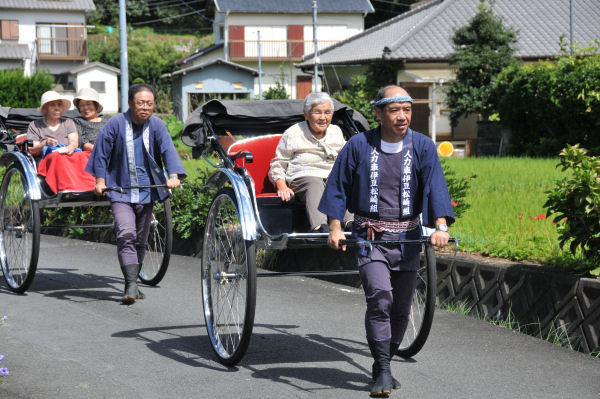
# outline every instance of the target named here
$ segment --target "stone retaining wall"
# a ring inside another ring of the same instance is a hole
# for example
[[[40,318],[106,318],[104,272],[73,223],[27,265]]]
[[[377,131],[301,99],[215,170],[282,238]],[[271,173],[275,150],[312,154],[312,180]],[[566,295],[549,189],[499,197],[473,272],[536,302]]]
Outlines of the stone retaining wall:
[[[587,353],[600,351],[600,280],[583,278],[553,268],[515,263],[502,263],[485,260],[478,261],[467,257],[439,254],[436,257],[438,302],[463,302],[479,315],[492,319],[506,319],[509,313],[529,332],[534,333],[538,331],[544,336],[553,328],[567,333],[571,338],[574,349]]]

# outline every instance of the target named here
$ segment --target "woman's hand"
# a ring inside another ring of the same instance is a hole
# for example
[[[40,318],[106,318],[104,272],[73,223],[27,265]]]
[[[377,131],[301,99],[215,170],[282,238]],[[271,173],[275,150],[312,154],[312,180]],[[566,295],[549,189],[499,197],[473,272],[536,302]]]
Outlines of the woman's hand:
[[[43,145],[45,146],[52,147],[56,147],[58,144],[58,140],[55,139],[50,137],[48,137],[43,140],[42,141]]]
[[[280,199],[287,202],[288,201],[294,196],[294,191],[290,188],[287,185],[284,179],[281,178],[276,181],[276,184],[277,194]]]
[[[71,144],[69,144],[66,146],[67,150],[65,152],[66,155],[72,155],[74,152],[76,148],[77,147]]]

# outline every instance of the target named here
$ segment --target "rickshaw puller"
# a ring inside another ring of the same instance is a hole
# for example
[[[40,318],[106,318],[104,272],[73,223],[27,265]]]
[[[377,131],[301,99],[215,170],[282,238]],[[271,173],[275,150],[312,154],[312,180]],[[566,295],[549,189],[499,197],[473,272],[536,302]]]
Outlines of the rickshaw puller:
[[[329,246],[340,250],[339,241],[345,239],[340,223],[347,209],[355,214],[352,230],[353,238],[384,240],[420,239],[420,213],[425,226],[437,228],[430,238],[432,245],[443,246],[449,241],[448,226],[454,222],[454,215],[446,183],[435,145],[431,139],[409,128],[412,111],[412,99],[406,91],[398,86],[392,85],[380,89],[373,103],[380,125],[375,129],[353,136],[340,153],[330,174],[319,208],[330,220]],[[403,244],[399,246],[374,245],[369,257],[365,247],[355,248],[360,276],[367,303],[365,318],[366,337],[374,362],[372,369],[373,384],[371,390],[372,396],[386,396],[394,389],[400,388],[400,383],[391,376],[390,361],[402,341],[408,321],[420,259],[421,244]]]

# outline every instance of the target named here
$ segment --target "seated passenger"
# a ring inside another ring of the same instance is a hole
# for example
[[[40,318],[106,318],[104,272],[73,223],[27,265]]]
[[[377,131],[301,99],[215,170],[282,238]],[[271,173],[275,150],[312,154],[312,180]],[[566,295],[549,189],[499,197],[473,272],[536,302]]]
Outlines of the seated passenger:
[[[54,194],[63,191],[92,191],[95,185],[95,180],[93,176],[83,170],[91,153],[82,151],[78,146],[78,135],[76,125],[72,120],[61,116],[71,105],[70,100],[64,98],[54,91],[47,91],[42,95],[40,107],[38,111],[44,114],[43,118],[30,123],[27,133],[27,140],[34,140],[30,151],[38,163],[37,173],[45,178],[45,184]]]
[[[77,93],[73,101],[75,106],[83,118],[78,118],[74,119],[78,130],[80,147],[85,151],[91,151],[98,135],[101,129],[107,122],[108,118],[97,115],[104,109],[99,100],[99,96],[97,91],[92,88],[82,88]]]
[[[339,152],[346,143],[341,130],[337,125],[331,125],[333,114],[333,101],[327,93],[319,92],[309,93],[304,102],[304,115],[306,120],[292,126],[285,131],[276,149],[275,157],[271,162],[269,173],[269,178],[275,185],[278,197],[285,201],[289,201],[295,194],[305,205],[310,226],[313,231],[328,232],[327,217],[317,210],[327,179]],[[347,212],[343,220],[347,224],[352,221],[352,215]]]
[[[64,153],[68,155],[73,154],[78,145],[78,136],[77,129],[73,120],[62,117],[63,113],[69,109],[71,105],[71,101],[61,96],[56,91],[46,91],[41,98],[41,106],[37,111],[44,114],[43,118],[31,122],[28,127],[27,136],[27,140],[33,140],[33,146],[28,149],[36,158],[37,163],[41,160],[44,147],[66,147]]]

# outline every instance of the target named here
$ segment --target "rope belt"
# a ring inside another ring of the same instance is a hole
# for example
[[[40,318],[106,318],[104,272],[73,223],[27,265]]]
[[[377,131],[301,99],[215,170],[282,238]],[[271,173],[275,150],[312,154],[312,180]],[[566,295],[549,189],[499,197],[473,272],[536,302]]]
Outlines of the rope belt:
[[[370,241],[374,239],[375,233],[383,231],[396,233],[401,232],[406,232],[416,229],[420,224],[420,219],[417,217],[411,220],[395,221],[388,221],[369,218],[354,214],[354,223],[358,224],[362,228],[367,230],[367,240]]]

